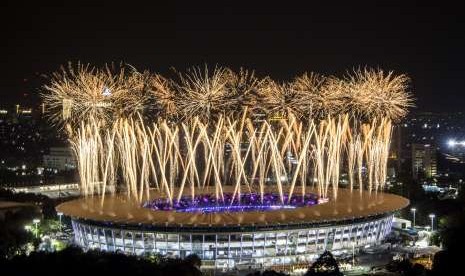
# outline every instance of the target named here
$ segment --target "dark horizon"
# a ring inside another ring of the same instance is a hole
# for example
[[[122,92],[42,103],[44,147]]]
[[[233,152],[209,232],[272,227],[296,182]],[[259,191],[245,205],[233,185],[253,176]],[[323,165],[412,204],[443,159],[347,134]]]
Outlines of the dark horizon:
[[[285,81],[306,71],[341,75],[347,70],[361,66],[379,67],[383,69],[408,74],[412,80],[411,90],[414,94],[417,108],[412,111],[461,111],[465,105],[463,69],[465,40],[463,35],[465,3],[437,3],[430,5],[398,2],[380,3],[347,3],[336,6],[320,4],[306,5],[300,4],[283,6],[230,2],[220,7],[188,3],[166,6],[155,3],[145,6],[105,4],[49,5],[16,1],[4,1],[0,5],[6,13],[1,19],[4,42],[1,46],[3,63],[0,81],[0,96],[2,105],[18,102],[37,102],[36,92],[47,80],[37,76],[51,73],[69,61],[89,63],[99,66],[107,62],[126,62],[141,70],[147,69],[167,75],[172,67],[182,70],[192,66],[217,65],[235,68],[244,67],[255,70],[259,76],[269,75],[274,78]]]

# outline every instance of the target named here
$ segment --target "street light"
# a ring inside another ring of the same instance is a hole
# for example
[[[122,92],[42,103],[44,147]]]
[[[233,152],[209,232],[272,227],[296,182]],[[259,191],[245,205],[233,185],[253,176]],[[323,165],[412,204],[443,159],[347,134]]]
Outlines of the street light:
[[[59,217],[59,224],[60,234],[62,231],[62,220],[63,212],[58,212],[57,214]]]
[[[429,216],[431,220],[431,232],[435,231],[434,230],[434,222],[435,214],[430,214]]]
[[[37,239],[38,237],[38,224],[40,223],[40,219],[34,219],[33,222],[35,225],[35,233]]]
[[[413,214],[413,228],[415,228],[415,222],[416,208],[412,208],[410,209]]]
[[[353,253],[352,256],[352,269],[354,269],[355,265],[355,243],[353,240],[352,245],[352,250],[353,248],[352,253]]]

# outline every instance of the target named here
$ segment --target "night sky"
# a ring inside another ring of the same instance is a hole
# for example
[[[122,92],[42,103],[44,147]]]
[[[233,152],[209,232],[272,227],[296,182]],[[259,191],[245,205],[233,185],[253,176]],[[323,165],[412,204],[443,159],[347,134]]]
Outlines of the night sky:
[[[347,69],[367,65],[409,74],[412,79],[412,90],[417,100],[418,110],[430,111],[456,111],[465,110],[465,80],[464,76],[465,60],[465,4],[442,1],[427,6],[425,1],[412,2],[402,1],[368,1],[364,3],[352,1],[318,1],[283,1],[279,4],[265,4],[272,1],[216,1],[214,6],[193,1],[179,1],[170,5],[161,4],[168,1],[151,1],[144,5],[131,0],[118,5],[116,0],[98,4],[85,4],[81,1],[69,1],[72,5],[46,4],[42,1],[1,1],[1,49],[0,106],[20,102],[35,103],[37,91],[45,80],[37,75],[50,73],[69,61],[89,62],[98,65],[114,61],[124,61],[141,70],[148,69],[165,74],[169,74],[171,66],[181,69],[204,64],[228,66],[234,68],[244,67],[255,69],[260,76],[269,75],[276,79],[287,80],[305,71],[314,71],[326,74],[342,74]]]

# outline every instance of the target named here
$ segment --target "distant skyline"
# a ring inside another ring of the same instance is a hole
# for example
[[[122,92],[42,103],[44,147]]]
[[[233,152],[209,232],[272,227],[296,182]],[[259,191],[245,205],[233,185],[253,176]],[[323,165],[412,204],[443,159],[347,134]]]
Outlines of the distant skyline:
[[[36,92],[46,80],[37,76],[57,70],[69,61],[101,65],[107,62],[126,62],[141,70],[147,69],[169,75],[171,66],[183,70],[187,67],[209,64],[236,68],[243,67],[254,69],[261,76],[268,75],[284,81],[305,71],[313,71],[325,74],[341,74],[347,69],[366,65],[408,74],[412,79],[412,90],[416,99],[417,111],[463,111],[465,104],[464,51],[465,47],[464,22],[465,4],[441,1],[432,5],[401,1],[330,4],[315,3],[307,4],[286,2],[287,6],[258,3],[221,2],[222,7],[196,3],[179,3],[168,6],[152,1],[145,5],[131,5],[130,1],[121,6],[114,1],[103,4],[87,4],[77,3],[56,5],[23,1],[3,1],[0,5],[5,14],[0,18],[2,37],[0,60],[2,64],[0,83],[0,101],[2,105],[19,101],[37,102]]]

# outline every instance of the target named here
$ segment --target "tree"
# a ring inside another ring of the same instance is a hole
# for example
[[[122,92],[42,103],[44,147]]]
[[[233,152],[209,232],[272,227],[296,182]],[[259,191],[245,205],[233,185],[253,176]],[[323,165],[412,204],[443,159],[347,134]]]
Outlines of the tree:
[[[155,263],[148,259],[140,257],[121,254],[96,251],[91,251],[83,252],[80,248],[69,247],[59,252],[48,253],[46,252],[32,252],[29,256],[23,255],[16,256],[11,259],[0,259],[0,266],[2,275],[87,275],[149,275],[155,276],[160,275],[175,276],[201,276],[202,274],[198,268],[192,266],[190,262],[179,259],[161,259],[159,262]]]
[[[13,213],[9,212],[6,213],[3,221],[0,220],[0,258],[10,258],[18,254],[26,253],[27,248],[27,244],[33,242],[34,238],[33,235],[25,230],[25,225],[31,221],[35,214],[35,208],[25,206],[19,211]]]
[[[433,260],[432,275],[458,275],[457,271],[463,271],[462,264],[463,248],[465,248],[465,239],[464,235],[465,231],[465,192],[461,191],[457,200],[459,208],[454,212],[450,213],[442,222],[443,226],[439,229],[440,239],[445,249],[443,251],[436,253]]]
[[[247,274],[247,276],[287,276],[289,275],[281,272],[279,272],[272,270],[266,270],[262,272],[258,271]]]
[[[319,256],[319,257],[312,265],[306,273],[305,276],[339,276],[343,276],[342,272],[340,272],[339,267],[337,262],[333,256],[329,251],[325,251],[324,253]]]
[[[186,263],[194,267],[200,268],[201,264],[201,260],[199,256],[195,254],[190,254],[192,255],[187,256],[184,260]]]
[[[423,265],[417,263],[413,264],[407,259],[402,260],[390,262],[386,267],[388,271],[396,273],[400,275],[413,276],[423,276],[427,273]]]

